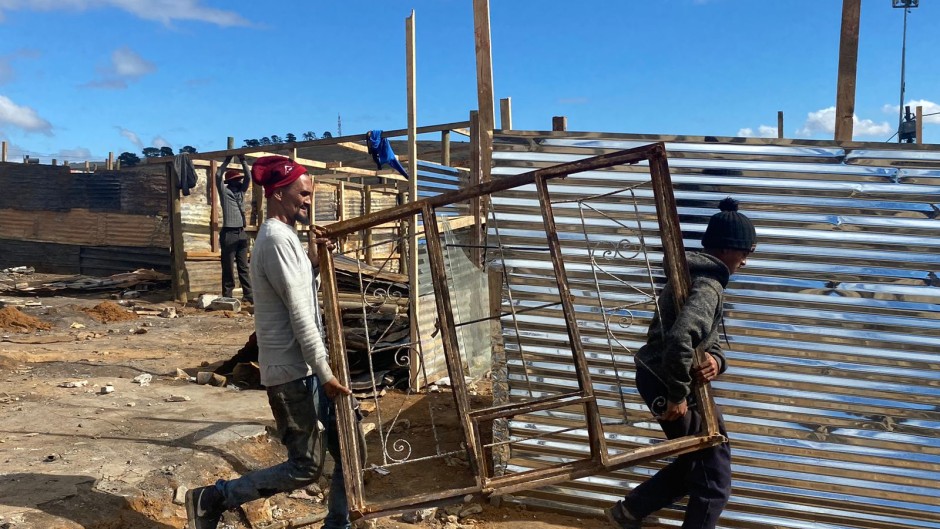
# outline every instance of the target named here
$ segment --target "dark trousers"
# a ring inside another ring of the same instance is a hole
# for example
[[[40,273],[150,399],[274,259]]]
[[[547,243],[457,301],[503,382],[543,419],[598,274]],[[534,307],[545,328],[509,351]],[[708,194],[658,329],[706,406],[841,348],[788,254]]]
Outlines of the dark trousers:
[[[641,519],[688,496],[688,504],[682,529],[711,529],[715,527],[730,496],[731,486],[731,457],[729,443],[724,444],[681,455],[627,495],[624,501],[627,508],[636,518]],[[638,367],[636,378],[637,389],[652,412],[658,416],[665,412],[667,388],[658,378],[643,367]],[[683,418],[673,421],[663,421],[659,422],[668,439],[673,439],[698,433],[702,424],[702,417],[694,400],[689,401],[688,411]],[[726,435],[723,419],[719,409],[718,418],[720,432]]]
[[[243,293],[243,298],[249,301],[253,300],[250,283],[248,257],[249,237],[243,228],[222,228],[220,233],[222,276],[222,294],[226,297],[232,297],[235,284],[233,272],[233,263],[237,268],[238,274]]]
[[[323,527],[327,529],[349,529],[350,525],[335,416],[335,408],[326,395],[316,376],[309,376],[305,378],[267,388],[268,400],[275,419],[278,435],[288,451],[288,460],[272,467],[253,471],[233,480],[219,480],[215,486],[223,493],[226,507],[233,508],[253,500],[295,490],[316,482],[322,468],[321,443],[325,441],[329,452],[335,463],[328,502],[328,513]],[[320,424],[326,429],[321,435]]]

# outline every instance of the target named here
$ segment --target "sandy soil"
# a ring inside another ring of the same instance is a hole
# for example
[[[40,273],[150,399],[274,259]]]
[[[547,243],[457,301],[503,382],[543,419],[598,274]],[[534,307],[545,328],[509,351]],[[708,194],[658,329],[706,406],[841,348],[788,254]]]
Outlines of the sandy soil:
[[[40,298],[41,306],[24,306],[25,298],[0,297],[0,376],[0,528],[176,529],[185,526],[185,509],[172,501],[178,487],[194,487],[278,462],[285,456],[281,445],[267,433],[273,422],[264,393],[195,384],[178,376],[178,368],[192,375],[232,356],[253,329],[253,318],[249,313],[207,312],[167,302],[165,291],[134,302],[138,307],[153,309],[175,306],[180,317],[136,316],[104,295]],[[383,452],[378,423],[409,443],[414,456],[434,455],[437,444],[445,451],[459,448],[460,440],[455,418],[442,420],[434,433],[422,426],[422,417],[433,411],[443,418],[453,399],[446,391],[416,397],[390,390],[380,400],[379,410],[372,408],[365,422],[373,424],[367,437],[370,461],[382,461]],[[364,525],[377,528],[476,527],[481,529],[607,527],[606,522],[596,518],[582,519],[527,509],[520,505],[486,505],[481,513],[469,515],[450,525],[438,518],[409,525],[398,515],[370,521]],[[310,494],[277,496],[248,505],[243,511],[227,513],[222,528],[257,528],[322,512],[326,508],[315,489]],[[472,477],[458,459],[437,459],[432,473],[403,470],[370,479],[366,489],[378,499],[409,490],[445,488]],[[141,374],[152,375],[148,385],[134,381]],[[101,393],[107,385],[114,391]]]

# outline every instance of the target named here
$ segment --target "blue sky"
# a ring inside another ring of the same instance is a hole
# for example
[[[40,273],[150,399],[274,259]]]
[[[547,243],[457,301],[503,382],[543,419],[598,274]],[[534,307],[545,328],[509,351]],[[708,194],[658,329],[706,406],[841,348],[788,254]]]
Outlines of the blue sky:
[[[337,114],[341,114],[344,134],[406,127],[404,20],[413,8],[416,12],[418,116],[420,126],[464,120],[476,105],[472,0],[409,0],[260,2],[208,0],[0,0],[0,138],[10,143],[12,160],[26,153],[46,159],[97,160],[150,146],[194,146],[201,151],[224,149],[227,135],[242,139],[309,131],[337,133]],[[841,0],[722,0],[620,1],[490,0],[496,98],[512,97],[515,129],[548,130],[553,115],[567,115],[570,130],[701,135],[776,135],[776,111],[785,111],[785,136],[831,140],[836,88]],[[903,11],[891,8],[891,0],[862,0],[855,139],[885,142],[896,130]],[[906,102],[922,102],[927,113],[940,111],[940,4],[925,0],[909,15]],[[940,143],[940,114],[925,119],[925,141]]]

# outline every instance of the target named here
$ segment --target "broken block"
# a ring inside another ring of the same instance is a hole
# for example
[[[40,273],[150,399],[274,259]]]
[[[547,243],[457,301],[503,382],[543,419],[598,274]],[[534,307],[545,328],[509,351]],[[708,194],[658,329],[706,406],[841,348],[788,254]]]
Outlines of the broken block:
[[[215,299],[209,304],[208,309],[213,311],[218,310],[223,310],[235,312],[240,312],[240,302],[235,298],[228,298],[220,297]]]

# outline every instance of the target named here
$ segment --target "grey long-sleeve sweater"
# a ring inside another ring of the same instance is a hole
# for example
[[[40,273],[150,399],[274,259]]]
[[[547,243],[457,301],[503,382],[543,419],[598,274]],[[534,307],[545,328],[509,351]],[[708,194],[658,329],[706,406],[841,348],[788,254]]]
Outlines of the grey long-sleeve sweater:
[[[234,160],[234,156],[229,156],[218,169],[215,177],[220,199],[223,220],[222,228],[240,228],[246,226],[244,210],[244,197],[252,181],[249,167],[245,160],[241,162],[243,174],[241,181],[232,185],[225,185],[223,177],[230,163]]]
[[[255,306],[255,327],[259,348],[261,383],[266,386],[282,384],[313,374],[317,375],[323,384],[333,378],[323,338],[316,290],[311,264],[293,227],[269,217],[260,228],[253,248],[250,270]]]
[[[645,366],[667,386],[669,402],[679,403],[689,395],[692,378],[693,353],[695,349],[701,347],[717,359],[720,374],[726,370],[726,360],[720,346],[719,333],[723,304],[723,292],[728,282],[730,273],[726,265],[716,258],[704,253],[686,252],[692,282],[689,296],[681,312],[677,313],[672,286],[668,282],[659,297],[659,308],[650,325],[646,343],[636,354],[637,361]]]

